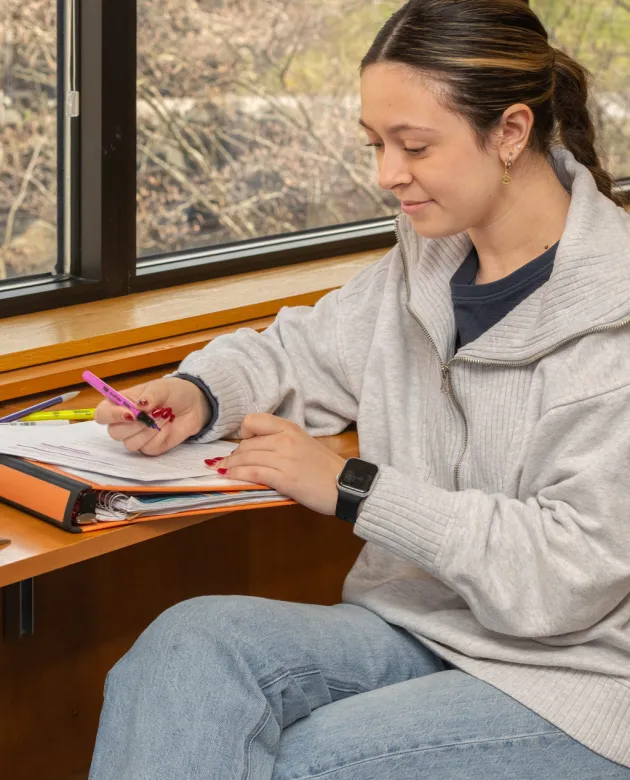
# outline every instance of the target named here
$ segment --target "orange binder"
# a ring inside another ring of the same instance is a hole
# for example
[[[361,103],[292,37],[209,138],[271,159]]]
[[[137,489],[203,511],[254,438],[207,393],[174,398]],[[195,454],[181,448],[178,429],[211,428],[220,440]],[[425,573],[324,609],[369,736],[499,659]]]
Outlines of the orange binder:
[[[187,493],[236,492],[244,490],[268,489],[261,485],[241,485],[210,487],[206,485],[198,487],[134,486],[106,485],[94,483],[67,473],[55,466],[22,459],[15,456],[0,454],[0,500],[24,510],[68,532],[79,533],[102,530],[134,523],[174,517],[228,512],[246,509],[275,507],[295,504],[293,500],[280,497],[277,501],[231,505],[184,511],[171,514],[161,514],[114,521],[95,521],[94,517],[100,492],[119,492],[129,496],[145,493]]]

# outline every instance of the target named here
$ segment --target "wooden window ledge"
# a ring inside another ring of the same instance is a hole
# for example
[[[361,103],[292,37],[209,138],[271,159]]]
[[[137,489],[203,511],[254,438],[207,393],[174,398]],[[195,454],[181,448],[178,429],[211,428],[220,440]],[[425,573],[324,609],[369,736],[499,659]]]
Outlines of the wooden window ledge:
[[[361,270],[381,258],[385,250],[380,249],[355,254],[259,271],[91,303],[0,320],[0,402],[79,383],[84,369],[91,368],[107,377],[176,362],[217,335],[233,330],[236,324],[264,329],[283,306],[312,305],[327,292],[343,285]]]

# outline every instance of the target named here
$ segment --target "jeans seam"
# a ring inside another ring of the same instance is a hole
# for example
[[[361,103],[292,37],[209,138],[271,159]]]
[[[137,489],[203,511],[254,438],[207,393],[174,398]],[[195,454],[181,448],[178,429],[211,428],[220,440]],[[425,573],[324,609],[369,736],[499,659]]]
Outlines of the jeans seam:
[[[245,765],[242,776],[242,780],[246,780],[250,777],[251,759],[251,748],[254,741],[264,729],[269,720],[272,715],[272,711],[270,707],[263,715],[252,731],[250,733],[246,741],[245,761]]]
[[[333,690],[345,693],[361,694],[364,693],[369,692],[369,689],[346,686],[336,681],[327,681],[327,686],[329,690]]]
[[[297,679],[317,674],[322,674],[320,669],[314,668],[308,669],[306,667],[294,671],[288,670],[278,675],[268,682],[263,684],[259,683],[261,690],[263,691],[280,681],[289,677],[292,677]],[[358,694],[370,691],[364,687],[358,688],[356,686],[344,686],[344,684],[336,680],[329,681],[324,677],[328,689],[336,690],[341,692]]]
[[[270,681],[266,682],[259,681],[259,684],[261,691],[290,676],[297,677],[302,677],[320,673],[319,669],[312,667],[299,667],[294,670],[286,670],[281,673],[277,673]]]
[[[324,777],[340,770],[378,760],[382,758],[387,758],[409,754],[440,750],[457,747],[491,743],[496,742],[503,742],[514,739],[529,739],[543,736],[558,737],[567,737],[564,733],[558,730],[554,732],[549,731],[531,734],[517,734],[498,738],[478,739],[452,743],[431,747],[412,748],[388,753],[384,753],[364,759],[358,760],[343,764],[331,769],[315,774],[308,774],[292,778],[292,780],[313,780]]]

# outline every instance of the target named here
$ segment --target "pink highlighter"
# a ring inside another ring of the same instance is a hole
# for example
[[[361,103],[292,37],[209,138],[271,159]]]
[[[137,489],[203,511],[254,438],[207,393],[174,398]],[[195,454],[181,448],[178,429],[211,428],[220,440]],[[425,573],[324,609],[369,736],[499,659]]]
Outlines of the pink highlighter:
[[[103,381],[97,377],[90,371],[84,371],[82,377],[87,383],[115,405],[127,408],[134,416],[136,420],[151,428],[159,431],[160,429],[156,422],[147,414],[139,409],[128,399],[124,397]]]

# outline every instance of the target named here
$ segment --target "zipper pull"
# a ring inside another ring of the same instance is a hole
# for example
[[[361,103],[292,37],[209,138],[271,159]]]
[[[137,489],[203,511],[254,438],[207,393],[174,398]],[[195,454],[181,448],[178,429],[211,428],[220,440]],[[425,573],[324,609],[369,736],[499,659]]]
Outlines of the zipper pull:
[[[450,394],[449,373],[449,366],[445,364],[441,366],[441,392],[445,394]]]

